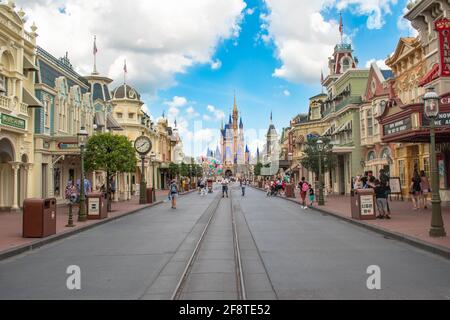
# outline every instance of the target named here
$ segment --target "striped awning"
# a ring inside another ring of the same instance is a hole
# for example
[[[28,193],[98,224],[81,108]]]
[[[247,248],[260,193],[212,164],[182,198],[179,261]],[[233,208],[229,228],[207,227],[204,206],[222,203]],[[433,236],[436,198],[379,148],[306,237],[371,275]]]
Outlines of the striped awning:
[[[339,127],[337,131],[335,132],[338,133],[347,131],[351,131],[352,129],[352,120],[348,121]]]
[[[334,134],[334,130],[335,126],[333,125],[331,126],[326,130],[325,131],[322,135],[323,136],[330,136]]]

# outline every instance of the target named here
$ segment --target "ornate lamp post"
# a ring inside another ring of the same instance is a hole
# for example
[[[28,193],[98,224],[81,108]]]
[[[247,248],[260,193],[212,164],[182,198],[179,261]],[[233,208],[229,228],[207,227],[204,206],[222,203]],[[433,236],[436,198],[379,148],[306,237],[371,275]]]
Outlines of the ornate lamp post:
[[[136,152],[140,155],[141,159],[141,172],[140,195],[140,201],[139,201],[141,205],[147,203],[147,195],[146,191],[147,184],[145,180],[145,161],[146,155],[150,152],[152,148],[152,144],[150,139],[146,136],[142,135],[135,140],[135,148]]]
[[[317,148],[319,152],[319,191],[318,204],[319,206],[323,206],[325,205],[323,189],[324,186],[322,174],[322,153],[324,149],[324,143],[323,141],[319,139],[317,142]]]
[[[79,222],[83,222],[87,220],[85,200],[85,191],[84,184],[85,180],[84,163],[84,150],[87,140],[88,136],[88,132],[86,131],[85,126],[81,127],[80,131],[77,135],[78,144],[80,148],[81,166],[80,190],[79,212],[78,216],[78,220]]]
[[[150,158],[152,165],[152,201],[153,203],[156,202],[156,197],[155,176],[155,171],[154,164],[156,160],[156,156],[155,152],[152,151],[150,154]]]
[[[446,235],[442,216],[441,201],[439,190],[439,177],[437,164],[436,151],[435,122],[435,120],[439,113],[439,97],[435,91],[434,93],[434,88],[428,88],[427,92],[424,96],[424,110],[425,114],[430,120],[430,155],[431,159],[432,201],[432,216],[431,227],[429,233],[430,237],[445,237]]]

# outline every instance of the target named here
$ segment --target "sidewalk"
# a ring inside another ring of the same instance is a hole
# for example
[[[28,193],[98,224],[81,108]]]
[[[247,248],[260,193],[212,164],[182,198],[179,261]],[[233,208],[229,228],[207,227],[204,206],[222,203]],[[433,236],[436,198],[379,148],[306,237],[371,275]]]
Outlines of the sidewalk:
[[[330,196],[325,199],[325,206],[318,207],[316,203],[315,208],[319,210],[347,220],[348,221],[356,222],[361,225],[366,225],[386,234],[392,233],[399,237],[403,238],[409,242],[415,241],[441,249],[450,253],[450,207],[442,207],[443,218],[447,233],[447,237],[441,238],[433,238],[428,235],[431,223],[431,204],[430,202],[427,210],[422,210],[412,211],[412,202],[406,200],[404,201],[397,200],[389,201],[392,220],[378,220],[361,221],[352,219],[351,214],[350,196]],[[297,190],[295,198],[284,198],[293,202],[300,203],[300,198]]]
[[[57,238],[61,238],[68,234],[73,234],[92,227],[118,218],[135,212],[148,207],[158,204],[167,199],[168,190],[158,190],[156,193],[156,203],[149,205],[139,205],[139,197],[133,197],[128,201],[112,203],[112,212],[108,213],[108,218],[103,220],[92,220],[84,222],[78,222],[78,206],[73,206],[73,219],[76,226],[73,228],[66,228],[68,221],[68,206],[64,205],[57,208],[57,235],[45,239],[27,238],[22,238],[22,229],[23,215],[21,211],[15,212],[0,212],[0,261],[2,255],[9,254],[9,251],[16,251],[16,249],[42,245],[48,242],[46,239]]]

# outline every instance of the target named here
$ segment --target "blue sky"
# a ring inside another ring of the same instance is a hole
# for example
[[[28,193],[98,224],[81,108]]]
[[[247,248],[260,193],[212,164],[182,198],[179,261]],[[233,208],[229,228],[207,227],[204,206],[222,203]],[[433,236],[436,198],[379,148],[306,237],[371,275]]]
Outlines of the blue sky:
[[[236,91],[238,106],[244,121],[246,132],[254,132],[248,139],[252,154],[264,141],[264,134],[269,124],[270,111],[273,111],[274,124],[280,132],[296,114],[307,111],[308,98],[320,93],[320,72],[327,74],[327,62],[335,44],[339,42],[339,12],[343,15],[345,40],[352,43],[361,68],[370,60],[383,62],[388,54],[392,53],[400,37],[412,35],[411,27],[401,18],[408,0],[151,0],[134,0],[130,2],[119,0],[86,1],[82,0],[17,0],[17,5],[24,8],[29,25],[35,22],[38,28],[38,44],[57,57],[65,56],[66,50],[76,70],[83,75],[92,73],[92,42],[96,34],[98,48],[97,61],[99,71],[114,80],[111,89],[123,83],[123,63],[126,58],[128,71],[127,82],[137,88],[146,104],[145,108],[155,120],[165,112],[171,123],[177,118],[186,153],[197,155],[205,151],[208,145],[214,147],[223,114],[227,118],[233,104],[233,96]]]
[[[208,113],[207,106],[212,105],[224,111],[227,119],[233,104],[233,95],[235,90],[238,106],[247,129],[265,130],[269,123],[271,109],[277,129],[288,126],[290,119],[299,113],[307,111],[308,98],[321,92],[319,81],[320,74],[314,75],[318,80],[310,83],[297,83],[273,76],[274,70],[282,64],[275,53],[277,49],[273,42],[267,44],[256,38],[261,29],[260,13],[267,13],[267,8],[261,0],[246,0],[247,7],[255,9],[252,15],[246,15],[241,24],[241,30],[239,38],[221,41],[213,58],[221,60],[221,67],[213,71],[210,65],[200,65],[190,68],[186,73],[175,76],[176,85],[157,92],[157,99],[151,99],[147,102],[153,115],[160,115],[164,110],[167,114],[168,106],[165,102],[172,100],[174,96],[185,97],[188,102],[179,114],[181,118],[190,105],[199,114],[197,118],[189,119],[189,127],[192,131],[195,120]],[[355,14],[352,7],[342,11],[345,33],[351,36],[351,40],[360,63],[360,67],[365,67],[366,62],[373,59],[384,60],[395,48],[400,36],[410,36],[410,31],[398,29],[398,20],[405,6],[406,1],[401,1],[396,5],[391,6],[392,12],[384,17],[385,23],[381,29],[368,29],[367,24],[368,16]],[[339,12],[335,7],[321,11],[326,19],[339,19]],[[218,129],[221,121],[203,121],[203,128]],[[340,42],[338,37],[336,43]]]

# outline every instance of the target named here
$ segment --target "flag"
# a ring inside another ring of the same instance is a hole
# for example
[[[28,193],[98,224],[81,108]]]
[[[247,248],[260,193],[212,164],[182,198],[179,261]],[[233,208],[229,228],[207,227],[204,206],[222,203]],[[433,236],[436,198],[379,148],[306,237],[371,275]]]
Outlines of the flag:
[[[94,39],[93,54],[96,55],[98,51],[96,44],[96,37],[95,35]]]
[[[322,84],[324,80],[323,71],[324,70],[321,70],[321,82]]]
[[[127,73],[127,68],[126,59],[124,62],[124,72]]]
[[[339,31],[341,34],[342,36],[343,32],[343,24],[342,13],[340,13],[340,18]]]

